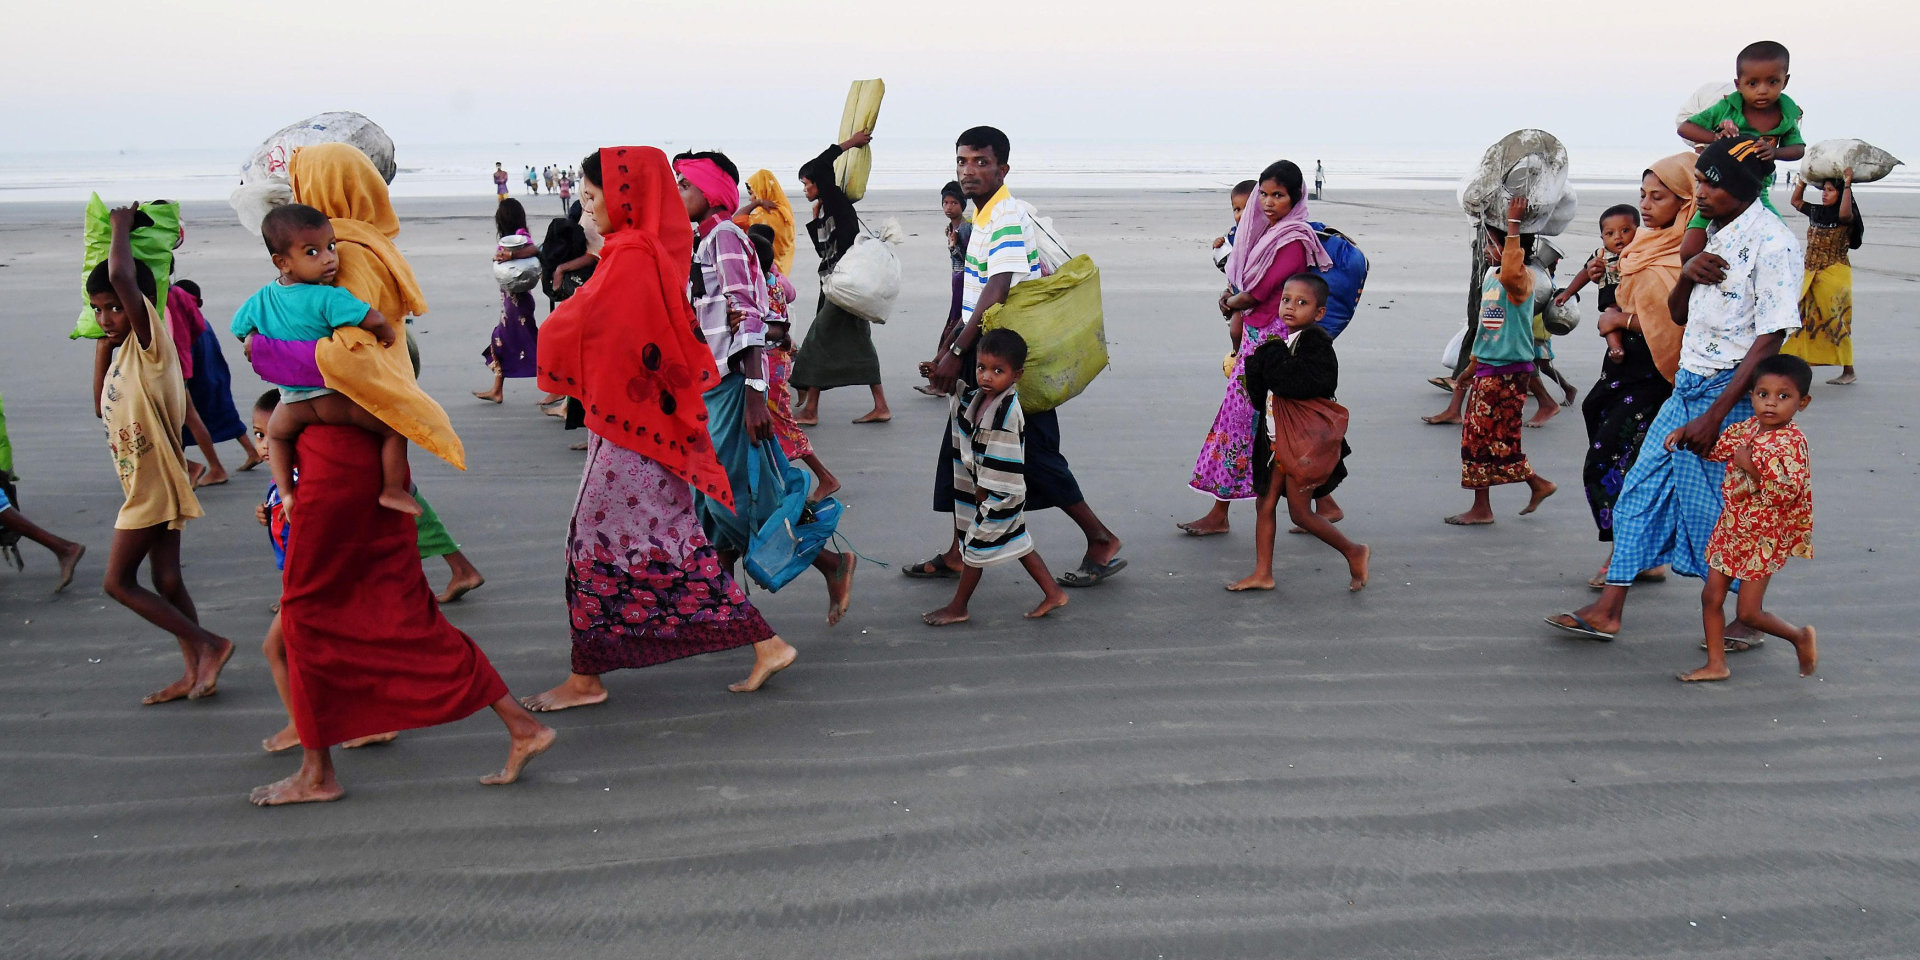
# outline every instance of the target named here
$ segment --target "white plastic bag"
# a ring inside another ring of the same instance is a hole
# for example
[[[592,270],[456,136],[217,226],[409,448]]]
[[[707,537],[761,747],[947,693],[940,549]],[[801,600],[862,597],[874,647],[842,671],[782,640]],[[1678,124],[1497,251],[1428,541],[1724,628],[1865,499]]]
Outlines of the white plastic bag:
[[[1464,322],[1461,327],[1446,344],[1440,356],[1440,365],[1449,369],[1455,368],[1458,359],[1470,326]]]
[[[1035,247],[1039,256],[1043,276],[1050,276],[1075,256],[1060,237],[1051,218],[1037,216],[1029,205],[1028,213],[1036,228],[1034,239]]]
[[[822,279],[823,292],[829,301],[861,318],[874,323],[885,323],[901,291],[902,273],[900,261],[891,248],[892,244],[900,242],[903,235],[897,222],[890,219],[884,223],[880,234],[864,233],[849,250],[842,255],[831,273]]]
[[[1855,184],[1879,181],[1892,173],[1894,167],[1903,162],[1886,151],[1858,139],[1833,139],[1819,142],[1808,148],[1801,165],[1802,177],[1811,183],[1842,180],[1848,167],[1853,167]]]
[[[1577,202],[1567,200],[1572,191],[1567,182],[1569,161],[1565,146],[1549,132],[1531,128],[1514,131],[1487,149],[1474,173],[1462,181],[1456,193],[1465,213],[1477,221],[1500,224],[1505,229],[1506,205],[1510,197],[1522,194],[1529,202],[1520,228],[1523,233],[1547,236],[1557,235],[1570,221]]]
[[[1676,131],[1680,124],[1689,121],[1692,117],[1714,105],[1736,90],[1734,82],[1724,80],[1706,83],[1694,91],[1682,105],[1676,116],[1674,124]],[[1701,145],[1685,140],[1690,148],[1697,148]]]
[[[343,142],[351,144],[367,154],[386,181],[391,183],[397,172],[393,142],[382,128],[364,115],[347,111],[334,111],[316,115],[278,130],[252,151],[241,167],[241,184],[229,197],[229,204],[235,211],[243,228],[257,232],[264,217],[273,207],[293,202],[288,169],[294,151],[301,147],[320,143]]]

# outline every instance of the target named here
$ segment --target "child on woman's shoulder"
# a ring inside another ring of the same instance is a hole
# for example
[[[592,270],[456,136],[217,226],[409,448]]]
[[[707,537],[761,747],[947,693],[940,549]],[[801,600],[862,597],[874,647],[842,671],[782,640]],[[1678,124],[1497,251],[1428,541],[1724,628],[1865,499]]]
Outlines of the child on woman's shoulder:
[[[231,331],[242,340],[256,333],[277,340],[312,342],[327,339],[337,327],[357,326],[373,334],[384,348],[398,337],[388,318],[344,289],[332,285],[339,270],[331,221],[320,211],[310,206],[291,204],[275,208],[262,222],[262,237],[281,276],[250,297],[235,314]],[[296,439],[311,424],[352,425],[381,437],[383,482],[379,505],[418,517],[421,508],[408,491],[405,438],[349,398],[318,383],[279,384],[282,402],[273,413],[268,441],[272,450],[271,465],[284,512],[290,517],[295,512]]]
[[[1248,201],[1259,186],[1253,179],[1240,181],[1230,192],[1230,200],[1234,222],[1223,236],[1216,238],[1212,244],[1214,266],[1223,272],[1232,251],[1238,225]]]
[[[1724,507],[1707,545],[1706,558],[1709,570],[1702,597],[1707,664],[1678,678],[1689,682],[1725,680],[1730,674],[1726,665],[1724,600],[1733,580],[1742,583],[1735,608],[1739,623],[1789,641],[1796,650],[1801,677],[1813,675],[1818,659],[1814,627],[1795,627],[1762,607],[1771,576],[1782,568],[1789,557],[1811,558],[1812,499],[1810,461],[1806,439],[1792,419],[1810,403],[1811,367],[1802,359],[1781,353],[1758,363],[1751,395],[1754,416],[1725,430],[1707,460],[1730,463],[1722,483]]]
[[[960,384],[950,403],[952,433],[955,446],[953,513],[964,565],[954,597],[947,606],[923,615],[923,622],[937,627],[969,620],[968,605],[986,566],[1017,559],[1044,592],[1041,604],[1023,616],[1038,619],[1067,604],[1068,598],[1048,570],[1024,524],[1024,504],[1026,499],[1024,418],[1016,386],[1024,371],[1028,345],[1018,333],[1001,327],[981,334],[976,347],[976,388]]]
[[[1759,139],[1758,155],[1763,159],[1778,161],[1801,160],[1807,148],[1799,124],[1804,111],[1783,92],[1790,78],[1790,55],[1786,46],[1774,41],[1759,41],[1742,48],[1736,59],[1736,91],[1679,124],[1678,133],[1683,139],[1705,146],[1717,140],[1745,136]],[[1683,263],[1704,248],[1708,218],[1698,212],[1688,225],[1681,252]],[[1770,196],[1774,178],[1769,175],[1760,193],[1761,204],[1779,216]]]
[[[1620,281],[1619,261],[1622,253],[1635,237],[1640,223],[1639,209],[1632,204],[1616,204],[1602,213],[1599,222],[1603,244],[1594,253],[1589,262],[1554,299],[1556,305],[1562,305],[1590,282],[1599,285],[1596,300],[1598,312],[1604,317],[1609,309],[1617,306],[1617,291]],[[1624,357],[1624,332],[1627,328],[1623,321],[1610,328],[1602,327],[1601,332],[1608,345],[1608,355],[1616,360]]]
[[[1344,462],[1350,450],[1345,438],[1348,412],[1333,400],[1338,386],[1338,364],[1331,336],[1318,323],[1325,315],[1329,289],[1323,278],[1309,271],[1287,279],[1282,287],[1278,317],[1286,327],[1286,336],[1267,339],[1247,358],[1244,376],[1248,394],[1257,412],[1254,457],[1256,464],[1256,566],[1253,574],[1227,587],[1229,591],[1272,590],[1275,585],[1272,569],[1278,503],[1284,498],[1296,532],[1310,533],[1342,554],[1350,568],[1349,592],[1359,592],[1369,579],[1370,548],[1342,536],[1331,522],[1311,509],[1315,498],[1328,498],[1348,473]]]

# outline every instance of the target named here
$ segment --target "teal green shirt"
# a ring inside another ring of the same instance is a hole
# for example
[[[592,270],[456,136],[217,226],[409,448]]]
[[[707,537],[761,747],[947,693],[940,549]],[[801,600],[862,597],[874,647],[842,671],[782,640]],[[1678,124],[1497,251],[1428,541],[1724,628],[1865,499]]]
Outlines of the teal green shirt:
[[[273,339],[293,341],[317,341],[329,338],[335,328],[358,325],[366,319],[371,307],[343,288],[316,284],[282,284],[276,281],[264,287],[243,303],[234,316],[231,328],[234,337],[243,339],[256,332]]]
[[[1522,305],[1508,299],[1507,292],[1500,282],[1497,269],[1489,269],[1482,287],[1479,312],[1479,328],[1473,343],[1473,356],[1486,366],[1500,366],[1536,360],[1536,351],[1532,320],[1532,296]],[[1534,272],[1533,279],[1536,285],[1541,281],[1540,275]]]

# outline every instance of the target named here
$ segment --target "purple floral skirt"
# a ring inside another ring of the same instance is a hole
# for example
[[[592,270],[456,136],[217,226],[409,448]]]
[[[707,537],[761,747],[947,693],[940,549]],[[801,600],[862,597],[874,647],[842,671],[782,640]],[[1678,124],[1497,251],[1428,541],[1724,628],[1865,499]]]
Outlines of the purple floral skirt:
[[[1254,433],[1254,411],[1243,380],[1245,360],[1275,331],[1286,329],[1277,319],[1265,327],[1246,327],[1227,384],[1225,396],[1196,461],[1190,487],[1223,501],[1254,499],[1252,464]]]
[[[530,378],[536,376],[538,330],[535,318],[535,305],[531,292],[507,293],[503,291],[501,319],[492,332],[489,343],[481,356],[494,371],[509,379]]]
[[[593,435],[589,439],[587,463],[568,538],[566,588],[572,638],[572,672],[594,676],[621,668],[636,668],[751,644],[774,637],[774,633],[722,565],[695,517],[691,488],[653,460]]]

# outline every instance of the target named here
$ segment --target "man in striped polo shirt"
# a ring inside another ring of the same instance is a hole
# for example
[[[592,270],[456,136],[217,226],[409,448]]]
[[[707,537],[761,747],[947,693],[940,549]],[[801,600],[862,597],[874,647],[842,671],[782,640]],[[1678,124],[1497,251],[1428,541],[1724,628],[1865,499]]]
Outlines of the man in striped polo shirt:
[[[1003,131],[982,125],[963,132],[956,142],[957,182],[976,210],[966,253],[960,324],[941,344],[930,379],[935,388],[950,393],[957,379],[974,385],[975,346],[981,334],[980,321],[991,307],[1003,302],[1014,284],[1043,276],[1032,207],[1012,196],[1007,188],[1009,142]],[[1088,543],[1080,567],[1056,578],[1062,586],[1081,587],[1095,585],[1126,567],[1127,561],[1119,556],[1121,541],[1088,506],[1061,450],[1057,412],[1050,410],[1026,417],[1027,509],[1061,508],[1081,529]],[[953,508],[952,464],[957,455],[949,431],[943,429],[943,445],[936,467],[934,511],[949,516]],[[953,540],[944,552],[903,570],[910,578],[957,578],[961,568],[958,542]]]

